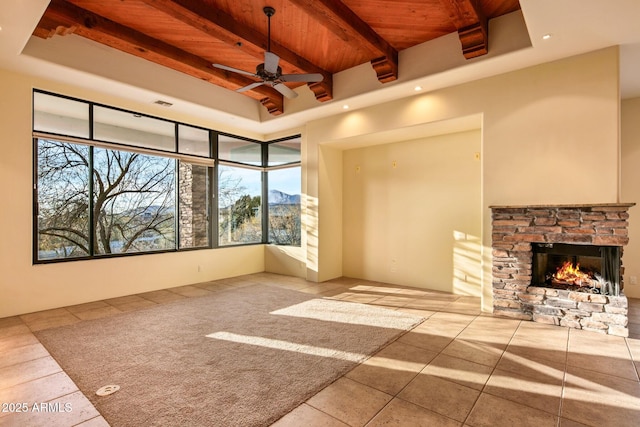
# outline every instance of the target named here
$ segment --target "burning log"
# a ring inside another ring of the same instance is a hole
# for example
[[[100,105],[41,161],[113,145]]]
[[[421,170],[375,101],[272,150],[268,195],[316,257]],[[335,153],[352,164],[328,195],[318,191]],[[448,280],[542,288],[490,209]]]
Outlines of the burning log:
[[[555,274],[548,278],[551,284],[557,286],[576,286],[580,288],[591,288],[598,289],[601,287],[601,283],[596,277],[595,279],[591,272],[584,272],[580,270],[580,263],[573,264],[571,261],[565,261],[562,266],[558,268]]]

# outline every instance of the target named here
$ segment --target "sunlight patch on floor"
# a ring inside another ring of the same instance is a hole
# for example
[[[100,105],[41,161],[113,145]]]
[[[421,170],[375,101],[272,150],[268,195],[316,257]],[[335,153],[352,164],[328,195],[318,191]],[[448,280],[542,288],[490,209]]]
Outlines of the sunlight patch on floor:
[[[271,312],[270,314],[303,318],[357,325],[362,325],[390,329],[407,329],[421,321],[419,316],[412,316],[405,313],[349,302],[325,299],[314,299]]]
[[[354,362],[362,362],[367,356],[363,354],[349,352],[327,348],[312,346],[285,341],[261,337],[236,334],[223,331],[205,335],[210,338],[238,343],[294,352],[323,357],[327,357]]]

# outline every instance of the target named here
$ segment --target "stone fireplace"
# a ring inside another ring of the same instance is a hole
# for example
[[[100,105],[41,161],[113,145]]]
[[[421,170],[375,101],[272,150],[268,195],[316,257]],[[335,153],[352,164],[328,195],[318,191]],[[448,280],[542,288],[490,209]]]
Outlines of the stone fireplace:
[[[636,204],[609,204],[574,205],[492,206],[493,308],[495,315],[601,332],[613,335],[628,336],[627,301],[623,291],[622,247],[628,243],[628,209]]]

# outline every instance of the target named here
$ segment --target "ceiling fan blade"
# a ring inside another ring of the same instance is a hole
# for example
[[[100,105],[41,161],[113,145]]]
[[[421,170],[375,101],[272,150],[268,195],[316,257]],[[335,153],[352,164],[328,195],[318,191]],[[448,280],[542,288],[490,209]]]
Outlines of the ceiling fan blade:
[[[322,74],[316,73],[310,74],[289,74],[281,75],[280,80],[287,82],[319,82],[323,80]]]
[[[239,93],[247,91],[255,88],[264,84],[264,82],[256,82],[251,84],[250,84],[241,88],[237,89],[236,92],[240,92]]]
[[[277,74],[278,70],[279,57],[273,53],[269,51],[266,51],[265,54],[264,70],[269,73],[272,74]]]
[[[249,72],[231,67],[220,64],[212,64],[214,67],[228,71],[251,76],[254,77],[260,77],[255,74],[256,73]]]
[[[274,84],[273,87],[275,89],[279,92],[286,97],[290,99],[296,98],[298,95],[297,93],[285,85],[281,83],[277,83],[279,84]]]

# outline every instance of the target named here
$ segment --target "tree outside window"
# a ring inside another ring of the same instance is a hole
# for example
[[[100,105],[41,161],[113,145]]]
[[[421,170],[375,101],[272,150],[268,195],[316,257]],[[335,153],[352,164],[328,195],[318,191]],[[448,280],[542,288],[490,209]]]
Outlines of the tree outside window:
[[[89,147],[71,143],[48,140],[38,140],[38,259],[64,258],[106,254],[144,252],[171,249],[175,247],[175,160],[131,152],[94,148],[92,153]],[[89,215],[89,172],[93,168],[92,216]]]

